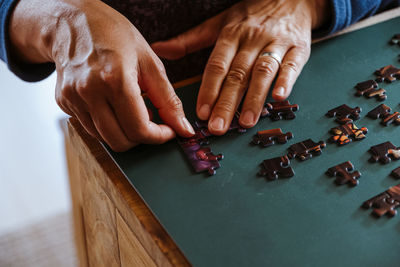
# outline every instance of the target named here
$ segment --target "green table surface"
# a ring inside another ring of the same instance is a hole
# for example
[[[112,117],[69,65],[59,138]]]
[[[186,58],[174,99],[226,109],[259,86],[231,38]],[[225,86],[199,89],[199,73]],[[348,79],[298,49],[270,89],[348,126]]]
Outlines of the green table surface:
[[[300,106],[295,120],[284,120],[273,122],[267,118],[263,119],[245,134],[230,132],[224,136],[211,138],[211,148],[216,153],[223,153],[225,157],[215,176],[209,177],[205,174],[195,174],[175,140],[160,146],[142,145],[124,153],[110,153],[123,172],[194,266],[400,266],[400,216],[376,218],[370,215],[371,211],[360,208],[363,202],[400,182],[389,176],[392,169],[400,166],[400,161],[393,161],[389,164],[369,163],[369,147],[388,141],[400,147],[400,127],[392,125],[388,127],[381,126],[378,120],[373,120],[365,117],[366,113],[382,102],[354,96],[356,83],[372,78],[374,70],[390,64],[400,65],[397,58],[400,47],[388,45],[388,41],[400,27],[400,17],[313,45],[311,58],[301,74],[289,99]],[[356,122],[357,126],[366,126],[369,130],[366,139],[340,147],[335,144],[327,144],[322,155],[303,162],[292,160],[291,165],[296,173],[294,177],[268,182],[256,175],[262,160],[286,154],[289,145],[311,138],[315,141],[326,140],[330,137],[328,130],[337,125],[332,118],[324,117],[327,111],[342,104],[362,107],[361,119]],[[333,179],[325,175],[326,169],[349,159],[362,174],[359,185],[355,187],[334,185]],[[263,148],[249,144],[256,131],[281,127],[284,132],[292,131],[295,137],[286,144]],[[178,90],[188,116],[193,121],[195,117],[195,107],[198,83]],[[384,103],[399,111],[400,81],[389,84],[381,84],[387,91],[388,98]]]

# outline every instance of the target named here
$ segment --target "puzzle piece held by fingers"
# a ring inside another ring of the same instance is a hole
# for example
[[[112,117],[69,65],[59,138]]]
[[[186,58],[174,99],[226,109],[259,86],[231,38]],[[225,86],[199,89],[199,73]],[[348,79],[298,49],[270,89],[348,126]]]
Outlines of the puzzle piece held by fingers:
[[[331,117],[336,117],[336,121],[341,124],[345,124],[351,122],[353,122],[353,120],[358,120],[360,117],[360,112],[363,110],[359,107],[351,108],[345,104],[342,105],[328,111],[325,115]]]
[[[277,127],[277,129],[266,130],[257,132],[257,134],[253,137],[252,144],[259,145],[263,147],[267,147],[272,145],[276,143],[282,144],[286,144],[287,140],[293,138],[293,134],[291,132],[285,133],[283,133],[281,129]]]
[[[361,177],[361,173],[358,171],[351,172],[354,170],[354,166],[350,161],[346,161],[348,162],[345,162],[330,168],[327,170],[326,174],[332,177],[336,176],[335,182],[336,184],[341,185],[347,183],[353,186],[355,186],[359,184],[359,180],[357,180]]]
[[[372,208],[373,208],[373,210],[372,214],[378,217],[380,217],[386,214],[392,217],[396,215],[397,213],[396,208],[400,206],[400,184],[390,188],[384,192],[368,200],[363,203],[363,207],[367,209]]]
[[[220,168],[220,164],[219,161],[223,159],[223,154],[214,155],[212,152],[210,147],[204,147],[199,144],[195,143],[194,144],[188,143],[181,143],[180,145],[183,151],[186,155],[193,168],[197,173],[207,171],[209,175],[216,175],[216,169]]]
[[[288,157],[286,156],[281,156],[283,157],[279,157],[265,160],[261,163],[261,169],[258,174],[261,176],[265,176],[267,180],[275,180],[279,178],[289,178],[294,176],[294,172],[293,169],[288,165],[290,165],[290,161]]]
[[[364,135],[368,132],[368,130],[365,126],[359,129],[354,123],[347,123],[347,124],[332,128],[330,131],[332,135],[329,141],[333,143],[334,141],[339,146],[345,145],[349,143],[353,140],[354,140],[358,141],[363,139],[367,136]]]
[[[378,100],[381,101],[386,100],[387,96],[386,94],[386,90],[382,88],[378,89],[378,83],[373,80],[369,80],[364,82],[358,83],[355,87],[358,91],[354,94],[357,96],[365,96],[366,98],[370,98],[374,97]]]

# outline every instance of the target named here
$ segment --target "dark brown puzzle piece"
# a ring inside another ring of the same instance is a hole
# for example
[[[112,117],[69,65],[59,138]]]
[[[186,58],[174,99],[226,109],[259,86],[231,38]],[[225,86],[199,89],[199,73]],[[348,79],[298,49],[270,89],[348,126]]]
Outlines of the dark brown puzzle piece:
[[[377,77],[376,81],[378,82],[382,82],[384,81],[389,83],[394,81],[400,78],[400,69],[397,68],[392,65],[389,65],[384,67],[374,72]]]
[[[385,142],[371,147],[369,151],[372,155],[369,160],[371,162],[377,162],[379,161],[384,164],[391,162],[391,159],[399,159],[400,157],[400,148],[396,148],[391,142]]]
[[[400,34],[395,34],[392,38],[390,42],[390,44],[395,45],[396,45],[396,44],[400,46]]]
[[[293,169],[288,165],[290,165],[290,161],[288,157],[286,156],[281,156],[283,157],[279,157],[265,160],[261,163],[261,169],[258,174],[261,176],[265,176],[267,180],[275,180],[279,178],[289,178],[294,176],[294,172]]]
[[[391,112],[391,108],[384,104],[381,104],[369,112],[368,111],[367,117],[374,119],[376,119],[380,118],[381,120],[381,124],[385,126],[387,126],[393,123],[397,124],[395,125],[400,125],[400,113],[398,112],[394,112],[393,114],[389,113]]]
[[[378,100],[382,101],[387,99],[386,90],[382,88],[378,89],[378,83],[373,80],[369,80],[364,82],[358,83],[355,87],[358,91],[354,94],[357,96],[365,96],[366,98],[370,98],[374,97]]]
[[[341,124],[345,124],[353,121],[354,120],[358,120],[360,117],[359,113],[363,110],[359,107],[352,108],[348,106],[345,104],[342,105],[328,111],[325,115],[331,117],[336,117],[336,121]]]
[[[257,132],[257,133],[253,138],[252,143],[256,145],[260,145],[263,147],[267,147],[272,145],[276,143],[283,144],[287,142],[287,140],[293,138],[293,134],[291,132],[285,133],[283,133],[281,129],[277,127],[277,129],[266,130]]]
[[[299,106],[296,104],[292,104],[287,100],[285,101],[279,102],[275,102],[265,103],[265,108],[269,112],[263,115],[270,117],[274,121],[283,119],[290,120],[288,119],[293,119],[297,116],[293,113],[299,109]]]
[[[386,214],[392,217],[396,215],[397,213],[396,209],[400,204],[400,184],[390,188],[384,192],[368,200],[363,203],[363,207],[367,209],[372,208],[373,208],[373,210],[372,214],[378,217],[380,217]]]
[[[327,170],[326,174],[332,177],[336,176],[335,183],[339,185],[343,185],[343,184],[347,183],[353,186],[355,186],[359,184],[359,183],[358,179],[361,177],[361,173],[358,171],[351,172],[355,169],[353,165],[350,161],[346,161],[348,162],[345,162],[330,168]]]
[[[392,169],[391,176],[398,179],[400,178],[400,167],[397,168],[393,170]]]
[[[291,145],[288,149],[288,156],[290,159],[294,158],[298,158],[302,161],[309,159],[313,156],[317,156],[321,154],[323,152],[321,151],[326,145],[326,143],[322,141],[316,143],[310,139]]]

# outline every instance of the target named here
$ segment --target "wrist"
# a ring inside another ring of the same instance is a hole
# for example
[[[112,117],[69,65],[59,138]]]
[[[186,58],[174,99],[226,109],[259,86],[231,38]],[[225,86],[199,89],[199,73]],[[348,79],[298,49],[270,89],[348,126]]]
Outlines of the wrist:
[[[20,61],[28,63],[37,63],[54,62],[54,48],[58,35],[63,35],[68,36],[68,32],[61,32],[68,29],[61,29],[65,24],[66,20],[73,20],[81,11],[75,6],[60,0],[51,1],[43,0],[20,0],[16,6],[11,16],[9,24],[9,35],[11,44],[12,54]],[[71,40],[67,38],[63,38],[66,43]]]
[[[312,29],[314,30],[320,28],[327,23],[330,19],[331,15],[330,4],[330,0],[311,0],[312,6],[311,10],[312,18]]]

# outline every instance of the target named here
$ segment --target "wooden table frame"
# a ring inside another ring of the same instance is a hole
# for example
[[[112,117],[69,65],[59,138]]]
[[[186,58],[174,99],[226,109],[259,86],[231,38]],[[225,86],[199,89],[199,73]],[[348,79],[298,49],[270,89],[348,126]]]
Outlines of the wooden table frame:
[[[65,143],[71,191],[76,243],[80,266],[191,266],[191,264],[147,206],[144,201],[100,143],[86,132],[76,119],[71,118],[68,122],[68,126],[65,132]],[[341,34],[362,28],[396,17],[400,15],[400,8],[396,8],[360,22],[337,34]],[[173,87],[178,88],[199,81],[202,76],[198,76],[176,84]]]

